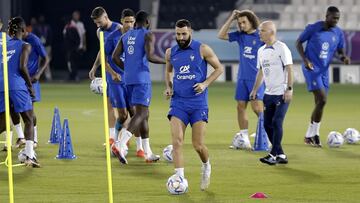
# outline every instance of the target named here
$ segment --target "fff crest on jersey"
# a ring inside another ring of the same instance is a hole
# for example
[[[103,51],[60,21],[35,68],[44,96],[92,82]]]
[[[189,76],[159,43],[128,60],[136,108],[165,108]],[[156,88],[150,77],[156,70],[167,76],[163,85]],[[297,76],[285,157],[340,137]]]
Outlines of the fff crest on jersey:
[[[255,45],[256,44],[256,40],[253,40],[252,44]]]
[[[336,37],[334,35],[332,38],[333,43],[334,42],[336,41]]]
[[[190,60],[193,61],[195,57],[194,55],[190,55]]]

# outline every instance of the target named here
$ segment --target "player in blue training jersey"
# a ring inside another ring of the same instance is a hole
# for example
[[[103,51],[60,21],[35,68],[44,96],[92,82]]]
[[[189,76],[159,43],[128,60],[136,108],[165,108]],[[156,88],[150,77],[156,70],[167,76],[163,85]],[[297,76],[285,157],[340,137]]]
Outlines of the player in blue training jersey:
[[[149,29],[150,25],[149,14],[143,11],[139,11],[136,15],[136,24],[135,29],[129,31],[122,36],[114,51],[112,59],[114,60],[115,64],[124,69],[124,79],[128,93],[129,105],[135,109],[135,114],[130,120],[128,126],[121,131],[121,136],[118,148],[117,146],[117,155],[121,163],[127,164],[127,161],[124,155],[126,149],[125,145],[132,135],[133,134],[139,134],[142,138],[142,142],[145,154],[145,162],[154,162],[159,160],[160,156],[153,154],[150,147],[149,136],[149,128],[148,124],[149,112],[149,108],[151,97],[151,83],[149,66],[149,62],[160,64],[165,64],[165,61],[154,54],[154,34]],[[124,62],[119,58],[124,53]]]
[[[42,74],[48,66],[49,62],[49,58],[41,41],[37,36],[32,33],[25,31],[23,34],[23,40],[31,45],[31,51],[28,60],[27,66],[29,74],[31,78],[33,88],[35,92],[35,96],[32,100],[33,104],[33,110],[34,108],[34,102],[39,102],[41,99],[40,85],[39,80]],[[18,148],[25,144],[24,134],[21,126],[20,119],[20,115],[16,113],[12,112],[11,116],[16,131],[18,136],[15,146]],[[36,117],[34,112],[34,148],[36,148],[38,144],[37,121]],[[39,65],[39,57],[40,59],[40,68]]]
[[[248,135],[248,120],[246,112],[247,105],[249,101],[253,110],[258,117],[263,111],[263,105],[264,85],[261,85],[257,93],[257,96],[255,100],[250,100],[249,95],[255,82],[256,75],[258,71],[256,67],[258,49],[264,44],[260,39],[258,30],[259,22],[258,18],[251,10],[241,10],[243,11],[234,10],[220,30],[218,34],[218,38],[232,42],[237,42],[239,46],[240,57],[239,60],[239,66],[237,78],[237,83],[235,96],[235,100],[237,100],[237,115],[240,132],[235,135],[231,148],[239,148],[236,144],[238,139],[245,139],[246,149],[251,149],[250,141]],[[231,24],[236,19],[240,30],[240,31],[229,32]]]
[[[191,35],[192,34],[191,23],[185,19],[176,21],[175,30],[177,45],[166,50],[166,66],[165,77],[166,89],[164,93],[168,100],[171,97],[170,108],[168,115],[170,122],[172,138],[174,166],[175,166],[175,173],[184,178],[184,163],[182,145],[183,145],[185,132],[187,125],[190,124],[192,128],[192,143],[195,150],[198,154],[202,163],[201,171],[202,175],[200,188],[204,190],[209,186],[210,182],[211,167],[210,163],[208,150],[204,143],[206,123],[208,122],[208,86],[222,74],[223,68],[213,50],[207,45],[193,39]],[[207,66],[208,62],[215,70],[207,77]]]
[[[122,28],[114,31],[108,36],[105,45],[105,49],[106,59],[112,69],[120,75],[122,79],[121,81],[117,81],[111,80],[109,82],[109,97],[111,101],[112,107],[116,110],[117,114],[117,124],[116,128],[121,129],[124,125],[124,124],[128,117],[128,109],[127,111],[128,105],[127,98],[126,94],[127,94],[125,83],[123,82],[124,74],[123,70],[114,63],[111,57],[114,50],[123,33],[126,33],[128,30],[133,29],[135,21],[135,13],[130,9],[123,9],[121,17]],[[136,140],[137,147],[136,154],[139,157],[144,157],[144,152],[142,146],[141,137],[137,135]],[[116,136],[114,141],[117,141],[118,132],[115,132]],[[130,115],[133,116],[133,112],[129,108]],[[115,147],[115,143],[113,143],[113,147]]]
[[[11,110],[20,113],[25,125],[24,132],[26,141],[25,146],[25,153],[26,155],[25,166],[40,167],[40,165],[36,159],[33,147],[34,142],[33,141],[34,137],[33,132],[34,129],[32,103],[31,97],[35,96],[30,77],[27,69],[28,59],[31,49],[31,45],[22,41],[23,34],[26,28],[24,20],[20,17],[16,17],[9,20],[8,33],[11,38],[8,42],[7,48],[8,68],[9,94]],[[4,86],[3,63],[1,62],[0,81],[0,132],[5,131],[5,109]],[[2,54],[0,60],[2,61]]]
[[[121,28],[122,27],[119,23],[111,21],[108,16],[104,8],[102,7],[96,7],[92,12],[91,17],[98,28],[97,31],[97,36],[99,39],[100,31],[104,31],[104,42],[106,42],[107,38],[112,32]],[[108,105],[108,116],[109,124],[110,140],[110,144],[112,144],[116,138],[115,128],[116,116],[111,104],[109,88],[107,87]],[[110,81],[120,81],[121,79],[119,74],[109,67],[108,62],[106,65],[106,78],[107,86],[109,87]],[[97,55],[96,59],[89,73],[89,77],[92,81],[95,77],[96,69],[100,66],[100,50]]]
[[[303,61],[302,69],[306,82],[308,91],[313,93],[315,101],[315,107],[312,112],[309,126],[304,139],[305,143],[317,147],[321,147],[320,137],[320,124],[324,108],[326,103],[329,86],[329,65],[336,52],[340,60],[345,64],[350,64],[350,59],[345,54],[345,46],[343,30],[336,26],[340,18],[340,12],[338,8],[331,6],[327,9],[325,21],[319,21],[313,24],[309,24],[300,35],[296,43],[298,51]],[[303,43],[308,42],[304,52]]]

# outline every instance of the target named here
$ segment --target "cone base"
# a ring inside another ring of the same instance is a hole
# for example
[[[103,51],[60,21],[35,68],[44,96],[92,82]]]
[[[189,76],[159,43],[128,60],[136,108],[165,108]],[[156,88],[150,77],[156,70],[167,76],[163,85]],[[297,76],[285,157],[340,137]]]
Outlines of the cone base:
[[[54,158],[59,159],[71,159],[69,160],[77,159],[77,157],[75,155],[71,156],[60,156],[58,155]]]

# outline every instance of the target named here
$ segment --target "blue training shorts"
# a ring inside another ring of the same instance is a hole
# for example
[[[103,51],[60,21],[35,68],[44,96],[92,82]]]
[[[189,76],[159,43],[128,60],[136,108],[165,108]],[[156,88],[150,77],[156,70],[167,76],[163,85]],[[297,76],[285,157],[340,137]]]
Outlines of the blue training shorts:
[[[208,121],[208,108],[200,109],[195,109],[187,108],[177,107],[171,106],[167,117],[170,120],[172,116],[179,118],[185,125],[186,126],[190,123],[191,126],[195,123],[199,121],[203,121],[207,123]]]
[[[328,92],[329,88],[329,80],[328,71],[324,72],[314,72],[307,69],[303,67],[304,68],[302,68],[305,79],[307,86],[308,91],[311,91],[323,89],[327,92]]]
[[[33,88],[35,92],[35,96],[36,97],[32,98],[32,102],[37,102],[41,101],[40,83],[38,82],[34,83],[32,83]]]
[[[250,101],[250,100],[249,96],[253,88],[253,86],[255,83],[255,81],[249,80],[238,80],[236,87],[235,100],[240,101]],[[256,99],[257,100],[263,100],[265,88],[264,82],[259,88],[257,92]]]
[[[126,85],[127,92],[128,98],[128,102],[130,106],[140,105],[147,106],[147,107],[150,105],[152,93],[151,84],[133,84],[129,85]]]
[[[25,112],[33,109],[32,104],[32,100],[30,95],[28,91],[26,90],[12,90],[10,91],[9,92],[10,102],[10,106],[12,106],[16,113]],[[4,92],[0,92],[0,113],[6,112],[5,111],[5,105]]]
[[[126,108],[128,107],[127,98],[127,91],[125,85],[120,83],[108,83],[109,85],[108,90],[109,88],[109,97],[113,108]]]

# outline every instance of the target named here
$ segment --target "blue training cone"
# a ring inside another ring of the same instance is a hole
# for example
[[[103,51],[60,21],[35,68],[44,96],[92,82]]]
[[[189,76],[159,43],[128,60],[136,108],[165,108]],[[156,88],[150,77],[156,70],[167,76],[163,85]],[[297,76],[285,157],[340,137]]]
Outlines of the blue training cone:
[[[50,136],[48,143],[52,144],[56,144],[59,143],[59,138],[61,137],[62,131],[60,117],[59,109],[56,107],[55,106],[53,119],[52,121],[52,125],[51,129]]]
[[[263,114],[261,113],[258,120],[256,133],[254,145],[254,151],[268,151],[269,149],[268,145],[268,141],[267,134],[264,127],[264,121]]]
[[[62,127],[63,132],[61,137],[60,138],[59,147],[59,151],[57,156],[55,157],[58,159],[75,159],[76,157],[73,152],[72,144],[71,139],[70,130],[68,124],[68,119],[64,119],[63,128]]]

